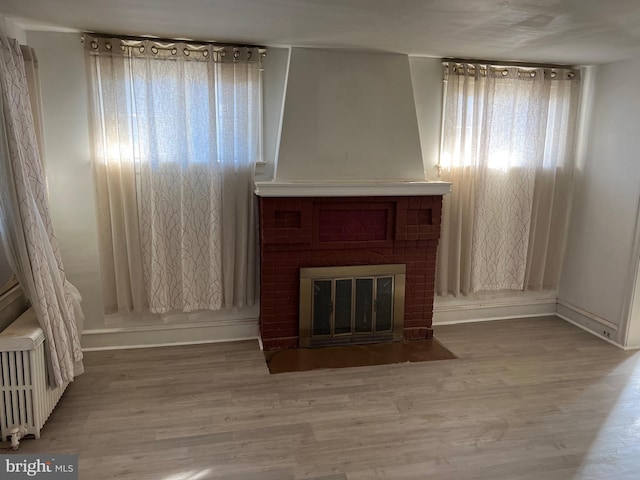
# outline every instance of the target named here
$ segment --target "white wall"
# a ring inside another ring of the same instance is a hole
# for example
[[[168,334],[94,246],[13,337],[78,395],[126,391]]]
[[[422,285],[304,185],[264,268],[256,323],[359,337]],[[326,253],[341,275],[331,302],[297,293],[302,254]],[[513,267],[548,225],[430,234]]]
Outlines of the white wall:
[[[43,102],[46,166],[52,219],[59,242],[68,279],[78,288],[83,297],[83,308],[86,316],[85,329],[95,328],[104,325],[98,252],[93,182],[90,158],[88,111],[88,95],[83,46],[78,33],[28,32],[28,43],[35,49],[39,66]]]
[[[637,272],[634,287],[634,292],[632,298],[630,309],[629,322],[627,327],[625,347],[640,349],[640,267]]]
[[[10,19],[7,18],[0,14],[0,25],[3,29],[5,33],[8,37],[17,39],[19,43],[24,45],[27,44],[27,39],[25,30],[18,25]]]
[[[285,156],[294,173],[307,175],[310,167],[318,174],[339,170],[343,177],[367,172],[367,176],[392,175],[434,178],[439,144],[442,83],[440,60],[392,55],[341,52],[336,56],[324,51],[310,57],[307,50],[293,49],[302,61],[296,65],[299,76],[288,89],[286,99],[297,116],[284,119],[285,128],[294,134],[289,140],[297,144],[291,152],[314,144],[314,129],[320,127],[337,140],[331,150],[361,155],[356,163],[348,165],[321,162],[324,152],[316,150],[316,163],[299,156]],[[634,293],[631,288],[638,266],[634,241],[640,186],[640,163],[636,160],[640,146],[640,101],[635,80],[640,74],[639,60],[596,67],[594,95],[588,106],[593,114],[584,157],[576,169],[573,209],[559,294],[560,309],[567,316],[601,334],[603,330],[610,331],[612,340],[625,343],[627,313]],[[81,290],[86,317],[85,329],[98,331],[113,326],[103,316],[88,133],[87,86],[83,50],[78,34],[28,31],[27,40],[35,49],[39,60],[43,97],[47,167],[52,214],[69,279]],[[264,89],[264,154],[267,161],[276,160],[282,103],[289,49],[272,49],[265,60]],[[368,125],[401,159],[418,153],[407,166],[398,168],[397,155],[371,151],[370,139],[346,135],[358,123],[365,123],[380,109],[387,113],[381,122]],[[380,55],[390,58],[390,65],[407,72],[399,79],[378,82],[372,80]],[[387,120],[393,123],[399,110],[410,121],[412,112],[417,121],[403,129],[415,133],[412,140],[401,141],[400,137],[387,131]],[[640,305],[636,305],[628,341],[640,342]],[[350,144],[351,140],[366,143],[364,150],[356,152]],[[327,124],[328,118],[343,115],[346,123]],[[306,100],[310,85],[317,89],[311,103]],[[383,100],[374,105],[365,104],[371,96]],[[300,118],[308,122],[301,129]],[[354,59],[357,67],[353,84]],[[119,325],[132,325],[136,319]],[[325,73],[326,63],[333,66]]]
[[[430,181],[439,180],[436,166],[438,162],[440,145],[442,110],[443,69],[441,58],[409,57],[412,84],[423,159],[425,178]]]
[[[404,55],[334,50],[293,48],[291,53],[276,178],[280,180],[333,180],[394,179],[425,180],[408,57]]]
[[[265,176],[259,180],[265,180],[273,178],[279,144],[283,102],[290,49],[286,48],[269,48],[266,56],[263,61],[264,68],[263,75],[263,160],[268,164],[261,173]]]
[[[634,250],[635,227],[640,196],[640,163],[637,158],[640,147],[640,98],[637,80],[640,76],[640,59],[603,65],[596,67],[590,126],[584,164],[575,170],[573,204],[564,265],[559,291],[559,312],[596,332],[622,344],[626,343],[626,320],[638,263]]]

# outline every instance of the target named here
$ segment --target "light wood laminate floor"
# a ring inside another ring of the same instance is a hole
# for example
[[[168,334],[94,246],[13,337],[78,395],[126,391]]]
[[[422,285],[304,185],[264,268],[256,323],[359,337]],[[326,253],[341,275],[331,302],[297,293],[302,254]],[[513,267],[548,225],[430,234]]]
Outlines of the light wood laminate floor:
[[[640,353],[624,352],[555,317],[545,317],[436,327],[436,337],[461,358],[453,360],[302,372],[270,375],[255,341],[250,342],[86,353],[86,373],[72,384],[44,428],[41,440],[23,440],[20,453],[79,453],[81,480],[119,479],[190,480],[215,479],[242,480],[364,480],[373,479],[406,480],[572,480],[576,479],[619,480],[640,479]]]

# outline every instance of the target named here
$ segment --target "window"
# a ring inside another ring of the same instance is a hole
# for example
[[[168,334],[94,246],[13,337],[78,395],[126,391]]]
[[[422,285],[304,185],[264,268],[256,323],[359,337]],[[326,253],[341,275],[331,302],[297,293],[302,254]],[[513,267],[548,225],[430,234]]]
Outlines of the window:
[[[443,179],[453,182],[453,193],[444,199],[442,233],[438,256],[436,290],[441,295],[486,291],[555,288],[559,279],[564,229],[568,216],[568,193],[573,161],[573,145],[580,84],[578,70],[529,67],[515,67],[446,62],[444,66],[445,78],[443,125],[440,168]]]
[[[92,90],[93,152],[104,292],[107,311],[150,311],[155,314],[176,311],[212,310],[253,304],[255,295],[255,237],[251,196],[253,167],[260,151],[260,132],[261,48],[235,47],[96,37],[86,35],[85,42]]]

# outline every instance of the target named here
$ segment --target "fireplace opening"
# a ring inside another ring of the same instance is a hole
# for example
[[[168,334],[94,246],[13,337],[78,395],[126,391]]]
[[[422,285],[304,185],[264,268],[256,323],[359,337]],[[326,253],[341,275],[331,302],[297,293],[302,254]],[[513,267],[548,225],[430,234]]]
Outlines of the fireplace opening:
[[[371,343],[403,340],[405,278],[407,269],[403,263],[382,265],[350,266],[307,268],[300,268],[300,290],[299,343],[300,347],[336,345],[350,343]]]

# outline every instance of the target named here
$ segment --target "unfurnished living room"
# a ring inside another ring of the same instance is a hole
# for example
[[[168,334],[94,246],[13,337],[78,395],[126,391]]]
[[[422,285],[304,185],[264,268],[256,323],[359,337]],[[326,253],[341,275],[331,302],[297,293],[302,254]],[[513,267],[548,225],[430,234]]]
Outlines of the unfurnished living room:
[[[0,0],[0,478],[167,480],[632,480],[640,478],[640,153],[640,3],[636,1],[370,0],[119,0]]]

